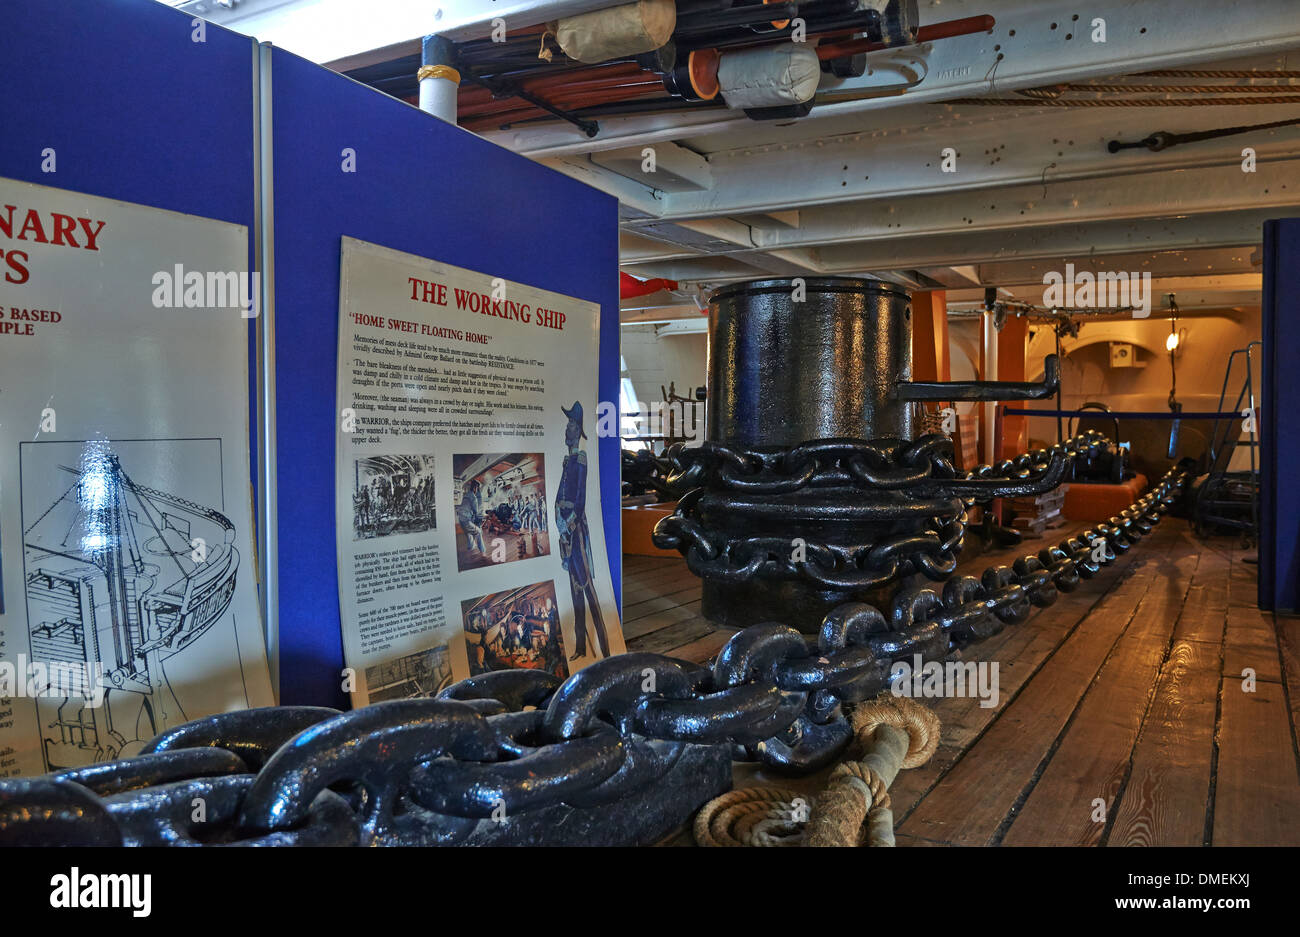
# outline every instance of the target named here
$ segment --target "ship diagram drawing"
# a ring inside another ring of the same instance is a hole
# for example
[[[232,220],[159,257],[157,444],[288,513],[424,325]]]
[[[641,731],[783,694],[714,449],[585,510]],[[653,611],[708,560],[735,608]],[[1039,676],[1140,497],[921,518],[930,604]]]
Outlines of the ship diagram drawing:
[[[118,453],[165,446],[169,463],[178,464],[204,451],[220,460],[219,440],[162,440],[150,441],[23,444],[24,569],[31,659],[75,666],[102,686],[102,704],[87,707],[88,687],[63,697],[48,695],[36,698],[46,770],[76,767],[135,754],[162,729],[186,720],[185,708],[163,665],[174,666],[198,640],[220,623],[230,631],[229,640],[235,640],[232,607],[240,561],[233,522],[217,510],[180,495],[144,485],[128,474]],[[207,657],[213,646],[196,648],[190,656]],[[141,463],[160,464],[156,448]]]

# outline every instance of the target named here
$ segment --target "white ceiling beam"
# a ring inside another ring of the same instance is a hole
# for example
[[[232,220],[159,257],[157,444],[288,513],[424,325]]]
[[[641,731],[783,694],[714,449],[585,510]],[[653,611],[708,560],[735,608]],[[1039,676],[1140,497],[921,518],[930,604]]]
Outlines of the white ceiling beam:
[[[882,199],[803,211],[801,228],[751,229],[752,239],[734,252],[819,247],[850,243],[979,232],[989,234],[1028,228],[1040,229],[1110,220],[1179,217],[1272,207],[1284,213],[1300,210],[1300,159],[1259,163],[1255,173],[1242,173],[1239,160],[1226,165],[1173,172],[1119,174],[1069,181],[974,190],[959,189],[941,194]],[[666,260],[696,256],[696,252],[667,244],[657,255],[649,245],[635,257],[639,260]],[[703,221],[684,221],[678,223],[698,230]]]
[[[707,314],[693,305],[667,305],[651,308],[644,308],[635,310],[623,309],[620,313],[620,324],[624,325],[645,324],[658,324],[681,320],[691,320],[707,318]]]
[[[662,213],[664,193],[640,182],[635,181],[597,165],[584,157],[580,159],[547,161],[545,165],[617,198],[623,215],[639,219],[659,217]]]
[[[670,322],[656,326],[656,336],[661,337],[677,335],[695,334],[706,333],[708,329],[708,321],[705,317],[691,320],[680,320]]]
[[[899,237],[835,245],[816,249],[823,273],[844,275],[956,265],[1094,256],[1101,254],[1140,254],[1148,257],[1152,252],[1250,246],[1258,243],[1264,221],[1279,214],[1275,209],[1253,209],[1173,218],[1144,218],[1031,228],[1006,228],[993,237],[986,232],[967,232],[935,236]],[[623,268],[638,277],[663,276],[686,282],[723,282],[753,275],[726,255],[627,265]]]
[[[1241,247],[1131,253],[1115,253],[1091,256],[1085,254],[978,264],[980,282],[984,284],[1011,287],[1027,284],[1041,284],[1044,273],[1049,270],[1062,270],[1067,262],[1074,263],[1077,270],[1137,270],[1150,271],[1154,277],[1175,278],[1189,275],[1208,276],[1233,276],[1243,274],[1258,274],[1258,270],[1250,263],[1251,246]]]
[[[800,209],[792,209],[783,211],[748,214],[736,216],[736,220],[755,228],[761,229],[770,228],[798,228],[800,224]]]
[[[945,264],[1056,257],[1077,254],[1090,255],[1125,252],[1175,250],[1252,245],[1260,240],[1263,223],[1279,213],[1271,209],[1253,209],[1183,217],[1140,218],[1031,228],[1010,228],[999,231],[995,239],[986,232],[897,239],[819,248],[819,254],[828,271],[851,270],[866,264],[867,269],[913,268],[934,265],[940,257]]]
[[[1253,147],[1258,165],[1300,158],[1300,128],[1282,128],[1178,146],[1156,153],[1143,149],[1111,154],[1106,147],[1111,139],[1141,139],[1156,130],[1178,132],[1267,122],[1289,116],[1292,110],[1267,106],[1154,108],[1021,109],[982,108],[973,116],[966,110],[959,119],[913,114],[916,124],[786,144],[774,144],[710,154],[714,185],[707,191],[673,193],[658,204],[656,218],[666,220],[801,209],[801,231],[812,226],[821,207],[843,205],[856,212],[864,201],[894,201],[904,196],[943,194],[994,187],[1042,185],[1057,182],[1223,166],[1240,170],[1243,147]],[[950,146],[957,154],[955,173],[942,171],[942,151]]]
[[[748,251],[730,256],[747,264],[754,268],[756,277],[766,274],[781,277],[815,275],[821,272],[821,264],[814,250],[779,250],[775,251]]]
[[[675,143],[662,143],[652,147],[634,147],[616,150],[604,150],[589,154],[588,158],[592,163],[646,187],[669,193],[684,191],[707,190],[713,184],[709,162],[702,156]]]
[[[630,262],[640,260],[650,260],[668,253],[672,253],[672,248],[666,247],[665,242],[632,233],[629,229],[623,228],[620,232],[619,240],[620,244],[619,250],[621,261]]]
[[[959,278],[960,281],[978,284],[981,283],[978,267],[971,265],[949,266],[946,272],[954,278]]]

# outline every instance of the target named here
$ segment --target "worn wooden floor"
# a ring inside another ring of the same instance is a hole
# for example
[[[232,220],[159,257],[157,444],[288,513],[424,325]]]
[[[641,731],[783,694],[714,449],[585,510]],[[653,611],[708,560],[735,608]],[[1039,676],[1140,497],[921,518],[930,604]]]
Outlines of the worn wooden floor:
[[[1255,608],[1256,569],[1231,537],[1198,542],[1184,521],[1167,517],[1150,538],[1091,581],[1028,620],[979,645],[967,658],[999,663],[999,701],[986,709],[974,698],[928,700],[943,721],[942,745],[928,765],[901,773],[891,789],[899,845],[1300,845],[1300,755],[1296,752],[1300,709],[1300,618],[1274,617]],[[628,556],[624,568],[624,625],[628,648],[705,661],[721,648],[731,632],[713,629],[700,615],[700,584],[680,560]],[[1047,544],[1029,539],[1021,548],[974,557],[961,571],[971,574]],[[776,783],[816,792],[819,776],[796,783],[747,770],[737,772],[737,784]],[[1065,528],[1049,532],[1053,543],[1072,531]],[[1253,689],[1242,676],[1253,670]]]

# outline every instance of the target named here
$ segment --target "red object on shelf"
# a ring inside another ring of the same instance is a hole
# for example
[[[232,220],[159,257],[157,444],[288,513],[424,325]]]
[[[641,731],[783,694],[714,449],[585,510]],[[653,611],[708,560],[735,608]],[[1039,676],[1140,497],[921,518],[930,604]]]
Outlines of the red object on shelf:
[[[620,271],[620,298],[626,299],[650,294],[663,290],[674,290],[678,288],[677,281],[660,278],[642,280]]]

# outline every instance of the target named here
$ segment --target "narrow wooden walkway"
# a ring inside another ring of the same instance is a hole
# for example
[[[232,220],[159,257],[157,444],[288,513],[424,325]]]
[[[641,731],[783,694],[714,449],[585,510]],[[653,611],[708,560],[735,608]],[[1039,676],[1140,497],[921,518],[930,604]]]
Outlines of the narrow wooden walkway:
[[[1230,538],[1198,541],[1183,521],[1167,517],[1149,539],[1078,590],[975,648],[967,658],[999,663],[999,700],[987,709],[974,697],[928,700],[943,722],[942,744],[929,765],[901,773],[891,789],[899,845],[1300,845],[1300,618],[1263,614],[1255,607],[1256,569]],[[655,651],[702,662],[717,653],[732,632],[715,629],[700,616],[700,584],[680,560],[628,556],[624,568],[624,626],[629,651]],[[960,572],[974,573],[1049,542],[1032,540],[1013,550],[975,556]],[[816,792],[819,776],[792,783],[746,767],[737,770],[737,784],[776,783]],[[1071,531],[1049,531],[1053,543]]]

